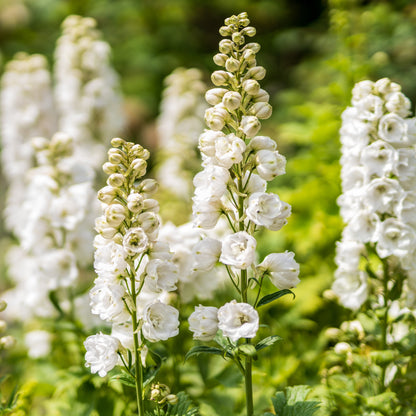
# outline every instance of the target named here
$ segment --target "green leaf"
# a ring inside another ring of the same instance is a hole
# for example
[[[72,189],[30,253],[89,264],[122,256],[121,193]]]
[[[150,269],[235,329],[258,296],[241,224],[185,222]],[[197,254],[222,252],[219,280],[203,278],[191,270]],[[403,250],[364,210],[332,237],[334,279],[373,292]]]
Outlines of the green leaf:
[[[168,408],[166,412],[166,416],[196,416],[200,414],[198,408],[194,407],[191,401],[187,395],[183,392],[177,393],[178,401],[175,405],[168,405]]]
[[[258,351],[272,345],[278,341],[282,340],[281,336],[273,335],[268,337],[267,337],[260,341],[256,344],[255,349]]]
[[[110,379],[110,381],[116,380],[127,386],[135,388],[136,386],[136,382],[134,377],[127,373],[122,373],[114,375]]]
[[[319,403],[315,401],[307,401],[306,398],[310,388],[307,386],[300,385],[286,388],[285,393],[281,392],[277,392],[275,396],[271,399],[277,416],[313,416],[318,409]],[[263,416],[267,416],[267,412],[266,414]]]
[[[185,356],[185,361],[191,357],[202,353],[206,353],[216,355],[224,356],[227,353],[221,349],[218,348],[201,345],[202,346],[196,346],[194,347],[190,350],[188,352]]]
[[[154,351],[150,349],[149,348],[148,353],[148,354],[152,359],[155,364],[156,365],[149,365],[144,369],[143,380],[144,378],[143,387],[145,387],[151,383],[154,379],[156,375],[159,371],[161,367],[163,360],[161,356]]]
[[[295,295],[291,290],[287,289],[283,289],[283,290],[278,291],[271,294],[267,295],[260,299],[256,306],[258,307],[270,303],[275,300],[288,294],[292,294],[294,300],[295,296]]]

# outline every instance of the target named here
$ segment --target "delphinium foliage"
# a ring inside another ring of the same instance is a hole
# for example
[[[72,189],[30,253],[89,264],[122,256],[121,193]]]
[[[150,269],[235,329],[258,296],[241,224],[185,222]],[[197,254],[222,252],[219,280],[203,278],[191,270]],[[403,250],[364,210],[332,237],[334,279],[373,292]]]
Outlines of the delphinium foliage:
[[[415,218],[416,198],[415,190],[416,180],[416,119],[410,116],[411,103],[401,91],[401,86],[384,77],[376,82],[368,81],[359,82],[353,89],[351,106],[344,111],[341,130],[342,154],[341,160],[342,168],[341,174],[343,193],[338,200],[342,216],[346,224],[340,241],[337,246],[335,261],[337,265],[333,289],[342,304],[355,312],[353,321],[344,322],[339,331],[334,331],[333,338],[339,340],[331,354],[327,357],[330,369],[326,374],[328,384],[344,410],[341,414],[392,414],[409,415],[415,412],[414,361],[414,351],[416,340],[412,329],[415,323],[415,278],[416,222]]]
[[[147,387],[151,400],[156,402],[158,412],[170,402],[172,406],[178,400],[177,396],[170,394],[167,386],[155,385],[150,389],[148,388],[161,363],[160,357],[152,350],[151,343],[167,340],[179,333],[179,311],[169,304],[169,292],[175,291],[178,278],[178,270],[172,259],[168,244],[158,241],[159,225],[159,203],[151,197],[157,189],[157,183],[151,179],[144,179],[149,152],[138,144],[116,138],[111,141],[112,147],[108,152],[108,161],[103,166],[103,170],[108,175],[107,185],[98,192],[98,198],[102,204],[103,215],[96,219],[96,229],[99,233],[95,239],[95,260],[94,265],[97,276],[90,294],[92,312],[111,325],[111,335],[100,332],[87,338],[84,344],[87,351],[85,356],[86,364],[92,371],[103,377],[116,366],[120,366],[122,373],[115,377],[136,389],[137,415],[144,416],[146,407],[145,402],[145,391]]]
[[[195,254],[206,271],[210,270],[218,261],[224,265],[231,283],[235,290],[235,298],[219,308],[212,306],[197,306],[189,319],[189,327],[195,339],[205,342],[214,341],[218,346],[198,345],[190,350],[187,357],[204,353],[218,354],[233,361],[244,376],[247,415],[254,414],[252,375],[253,362],[262,349],[275,343],[280,338],[273,334],[254,342],[260,323],[258,309],[267,304],[287,294],[292,294],[291,289],[298,284],[299,267],[292,252],[270,253],[260,263],[256,257],[256,232],[264,227],[277,232],[285,225],[292,208],[275,194],[266,192],[267,182],[285,173],[285,157],[276,150],[276,142],[269,137],[258,135],[261,127],[260,120],[269,118],[272,112],[268,93],[260,87],[259,81],[265,77],[265,69],[256,63],[256,55],[260,48],[259,43],[246,43],[246,39],[255,35],[256,31],[250,24],[246,12],[226,19],[219,32],[224,38],[219,45],[220,53],[214,56],[214,62],[225,69],[213,72],[211,79],[216,87],[207,91],[206,98],[211,107],[206,110],[205,117],[208,128],[199,138],[199,147],[203,160],[203,170],[194,177],[195,193],[193,199],[193,219],[196,226],[206,230],[214,228],[220,217],[224,216],[230,228],[221,241],[215,238],[202,239]],[[270,279],[277,291],[267,294],[262,290],[266,279]]]

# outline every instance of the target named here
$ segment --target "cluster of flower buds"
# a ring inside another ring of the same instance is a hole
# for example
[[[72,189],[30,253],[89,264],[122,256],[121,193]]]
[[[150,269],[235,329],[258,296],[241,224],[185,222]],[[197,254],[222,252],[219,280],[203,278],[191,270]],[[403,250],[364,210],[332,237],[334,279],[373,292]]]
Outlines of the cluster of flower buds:
[[[409,117],[411,103],[401,91],[401,86],[384,77],[376,82],[368,81],[359,82],[353,89],[352,106],[344,110],[341,130],[342,154],[341,162],[342,168],[341,174],[343,193],[338,200],[342,216],[346,224],[341,241],[338,243],[336,258],[337,267],[333,289],[343,305],[352,309],[358,309],[366,300],[368,295],[367,270],[363,265],[362,256],[368,257],[373,251],[379,258],[389,262],[391,267],[398,267],[407,277],[407,286],[414,294],[416,290],[416,190],[416,118]]]
[[[91,370],[103,376],[117,364],[117,354],[128,348],[134,354],[138,347],[145,356],[146,349],[141,336],[151,342],[165,340],[178,334],[178,311],[167,303],[168,293],[176,289],[178,274],[177,266],[173,263],[168,244],[159,242],[158,237],[160,220],[158,216],[159,206],[157,201],[150,197],[157,191],[157,183],[150,179],[144,179],[149,152],[139,145],[116,138],[111,141],[112,147],[108,152],[108,160],[103,166],[104,173],[108,174],[107,185],[98,192],[98,198],[102,204],[103,215],[96,219],[96,229],[98,233],[95,240],[96,249],[94,267],[98,275],[90,292],[91,308],[93,314],[99,315],[101,319],[112,324],[112,335],[98,334],[90,337],[85,341],[87,366],[91,366]],[[134,345],[135,336],[138,336],[138,345]]]
[[[247,272],[254,269],[256,282],[261,282],[264,276],[269,276],[279,289],[288,289],[296,286],[298,282],[299,267],[292,252],[274,253],[267,256],[261,264],[256,265],[256,240],[253,233],[263,227],[275,231],[280,230],[287,222],[287,218],[291,213],[291,207],[275,194],[266,192],[267,182],[284,173],[286,160],[276,149],[276,143],[268,136],[256,136],[261,126],[260,119],[270,118],[272,110],[267,92],[260,88],[259,81],[265,77],[265,69],[256,63],[256,53],[261,49],[257,43],[245,43],[245,38],[254,36],[256,31],[250,26],[246,12],[225,20],[225,26],[221,27],[220,34],[231,39],[222,39],[219,44],[220,53],[214,56],[214,62],[226,68],[212,73],[212,82],[217,86],[206,93],[206,99],[213,107],[206,110],[205,117],[209,129],[202,133],[199,139],[199,146],[203,159],[203,170],[194,177],[195,193],[193,200],[193,217],[195,226],[205,229],[213,229],[223,214],[227,219],[232,232],[221,241],[211,238],[204,239],[199,243],[201,252],[215,264],[215,260],[225,265],[228,273],[234,284],[240,282],[239,292],[243,303],[231,302],[218,310],[218,317],[210,306],[205,312],[202,306],[191,316],[191,328],[195,338],[202,339],[212,338],[218,328],[232,340],[254,337],[258,326],[258,313],[247,301]],[[232,327],[236,322],[240,322],[239,329]],[[211,318],[201,320],[207,313]]]
[[[166,403],[173,405],[177,403],[178,401],[178,397],[170,392],[170,388],[166,384],[156,383],[151,386],[150,396],[150,400],[157,402],[157,404],[162,405]]]

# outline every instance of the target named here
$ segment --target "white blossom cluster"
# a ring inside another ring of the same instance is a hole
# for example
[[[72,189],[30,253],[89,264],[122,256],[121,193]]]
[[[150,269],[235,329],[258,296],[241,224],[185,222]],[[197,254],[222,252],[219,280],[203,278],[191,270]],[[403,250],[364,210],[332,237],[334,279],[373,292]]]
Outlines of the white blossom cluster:
[[[62,24],[63,35],[58,39],[55,54],[54,76],[55,80],[55,97],[59,118],[59,130],[64,131],[74,138],[75,143],[82,143],[77,149],[84,161],[97,168],[104,162],[107,138],[118,134],[122,129],[124,122],[118,76],[110,64],[110,46],[101,39],[101,34],[96,28],[96,20],[71,14]]]
[[[268,93],[260,87],[259,81],[265,77],[265,69],[256,63],[256,54],[261,46],[257,43],[245,43],[245,37],[253,37],[257,30],[250,26],[246,12],[226,19],[225,24],[220,30],[222,36],[232,38],[221,40],[219,44],[220,53],[214,56],[214,62],[225,69],[213,72],[211,79],[216,87],[207,91],[206,100],[212,106],[205,111],[205,120],[209,128],[199,138],[199,147],[203,160],[203,170],[194,177],[195,192],[193,199],[193,219],[196,226],[203,229],[213,229],[223,214],[228,220],[232,231],[220,241],[210,238],[202,239],[199,250],[211,267],[218,261],[224,265],[234,283],[248,278],[244,274],[253,269],[258,282],[267,275],[279,289],[292,288],[298,284],[299,267],[291,252],[269,254],[261,264],[256,264],[256,240],[253,233],[263,227],[275,231],[280,230],[287,222],[287,218],[291,213],[291,207],[275,194],[267,192],[267,182],[285,173],[286,158],[276,150],[276,142],[269,137],[258,135],[261,125],[260,120],[269,118],[272,112]],[[239,303],[232,301],[218,310],[218,326],[226,336],[235,341],[240,338],[253,338],[258,328],[257,311],[246,302]],[[207,339],[205,324],[212,323],[209,332],[211,339],[215,333],[213,308],[205,310],[201,305],[190,319],[192,330],[196,339]],[[206,314],[211,317],[208,321],[199,319]],[[244,286],[241,290],[242,299],[246,298]]]
[[[4,175],[9,184],[5,214],[6,226],[12,231],[20,224],[22,217],[18,213],[22,204],[25,192],[25,176],[27,172],[34,164],[34,152],[30,139],[35,136],[50,137],[56,130],[57,124],[53,101],[51,78],[46,59],[41,55],[28,55],[24,53],[19,53],[6,65],[4,74],[1,81],[1,89],[0,93],[1,117],[2,161]]]
[[[159,203],[151,197],[157,189],[157,183],[150,179],[139,180],[145,175],[149,152],[139,145],[116,138],[111,141],[112,147],[108,152],[108,161],[103,166],[104,172],[109,175],[106,186],[98,192],[98,198],[102,204],[102,215],[96,219],[96,229],[99,234],[95,238],[95,256],[94,267],[97,274],[93,287],[90,291],[90,304],[92,313],[112,325],[112,335],[99,334],[88,337],[84,344],[86,348],[86,365],[90,367],[92,372],[104,377],[118,362],[118,353],[122,354],[123,348],[132,351],[134,357],[134,349],[140,349],[143,361],[146,349],[143,338],[151,342],[165,340],[178,334],[179,312],[168,303],[169,293],[175,290],[178,279],[178,268],[174,262],[168,244],[158,241],[160,221],[158,215]],[[138,336],[138,345],[134,345],[134,336]]]
[[[38,166],[29,170],[27,187],[24,200],[20,208],[23,221],[15,231],[20,245],[12,247],[8,254],[9,275],[16,286],[4,294],[9,305],[7,311],[8,315],[23,322],[34,316],[54,316],[54,310],[49,299],[51,293],[55,293],[62,307],[70,306],[65,304],[68,300],[66,291],[78,281],[79,267],[88,265],[92,251],[87,243],[94,238],[90,227],[94,213],[94,193],[92,184],[93,174],[91,169],[78,163],[77,159],[73,158],[73,143],[71,138],[63,133],[56,133],[51,140],[39,137],[32,139]]]
[[[366,81],[359,82],[353,89],[352,98],[352,106],[347,108],[342,115],[341,140],[342,145],[341,172],[343,194],[338,199],[341,215],[346,225],[337,248],[335,261],[337,265],[333,290],[339,297],[341,304],[356,311],[366,300],[368,295],[368,275],[360,266],[362,256],[366,256],[370,247],[380,259],[388,259],[396,264],[406,273],[408,286],[414,292],[416,288],[416,155],[414,146],[416,142],[416,119],[409,116],[411,104],[407,97],[401,92],[401,86],[384,77],[376,82]]]
[[[156,178],[161,186],[182,198],[189,199],[192,193],[192,179],[199,166],[193,166],[192,162],[198,160],[196,149],[199,135],[203,127],[204,113],[207,106],[203,98],[205,88],[201,71],[195,68],[176,68],[165,80],[166,88],[164,89],[160,108],[160,115],[157,121],[158,144],[161,161],[157,168]]]

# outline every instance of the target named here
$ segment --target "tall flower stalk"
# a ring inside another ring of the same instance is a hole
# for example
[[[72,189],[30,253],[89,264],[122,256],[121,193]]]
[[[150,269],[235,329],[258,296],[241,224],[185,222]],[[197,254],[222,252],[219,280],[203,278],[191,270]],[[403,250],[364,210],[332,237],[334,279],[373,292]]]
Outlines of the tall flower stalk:
[[[154,360],[155,355],[148,349],[147,342],[152,343],[170,338],[178,334],[179,312],[167,303],[168,293],[176,289],[178,273],[167,244],[158,241],[159,223],[158,213],[159,205],[151,196],[157,189],[157,183],[150,179],[144,179],[149,152],[139,145],[116,138],[111,141],[112,147],[108,152],[108,161],[103,166],[103,170],[108,176],[107,185],[98,192],[98,199],[102,202],[103,215],[97,218],[96,223],[95,260],[94,265],[97,276],[90,294],[92,312],[111,325],[111,335],[101,333],[88,337],[84,344],[86,348],[86,364],[92,372],[104,376],[117,365],[121,365],[129,382],[135,384],[138,412],[138,416],[144,416],[144,388],[151,380],[150,375],[145,376],[146,361],[149,354]]]
[[[371,368],[375,375],[378,393],[390,392],[394,385],[401,382],[395,378],[401,371],[401,378],[405,379],[407,363],[405,341],[409,333],[414,311],[416,261],[416,221],[415,217],[416,201],[415,187],[416,183],[416,118],[410,116],[411,103],[401,91],[401,86],[384,77],[376,82],[362,81],[355,85],[352,94],[352,105],[345,110],[342,117],[341,138],[342,145],[341,172],[343,193],[338,199],[341,215],[346,223],[341,240],[338,244],[335,261],[337,265],[333,289],[344,306],[358,312],[364,312],[375,325],[376,332],[365,333],[359,322],[361,343],[365,335],[373,351],[370,356]],[[351,343],[339,348],[352,354],[359,350]]]
[[[213,72],[211,79],[216,87],[206,92],[206,100],[212,106],[206,110],[205,117],[208,128],[199,138],[199,146],[203,159],[203,170],[194,177],[193,217],[195,226],[205,229],[213,229],[222,215],[228,220],[229,231],[222,242],[214,238],[203,238],[195,251],[197,262],[195,269],[210,271],[218,261],[223,264],[236,293],[236,298],[219,308],[198,306],[189,319],[190,329],[194,334],[194,338],[203,341],[215,340],[221,348],[197,346],[188,353],[188,357],[196,353],[205,352],[224,355],[234,361],[244,377],[247,416],[252,416],[254,411],[252,377],[252,363],[259,350],[274,343],[279,338],[273,335],[253,344],[252,339],[256,336],[259,325],[258,308],[288,293],[298,282],[299,267],[291,252],[269,254],[260,264],[256,263],[256,232],[263,228],[278,231],[286,224],[292,208],[275,194],[266,192],[267,182],[284,173],[286,160],[276,149],[276,142],[269,137],[257,135],[261,127],[260,120],[269,118],[272,112],[268,93],[260,87],[259,81],[264,78],[266,70],[256,64],[256,54],[260,49],[259,43],[246,43],[246,37],[253,37],[257,31],[250,24],[246,12],[226,19],[219,32],[225,38],[218,43],[220,52],[214,56],[214,62],[225,69]],[[279,290],[266,296],[262,296],[263,283],[267,276]]]

